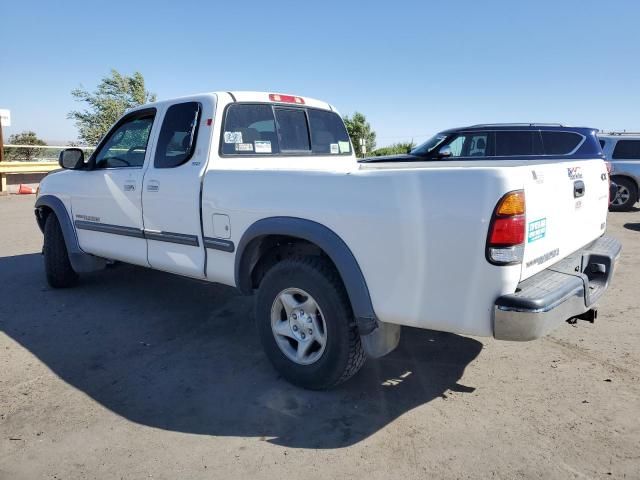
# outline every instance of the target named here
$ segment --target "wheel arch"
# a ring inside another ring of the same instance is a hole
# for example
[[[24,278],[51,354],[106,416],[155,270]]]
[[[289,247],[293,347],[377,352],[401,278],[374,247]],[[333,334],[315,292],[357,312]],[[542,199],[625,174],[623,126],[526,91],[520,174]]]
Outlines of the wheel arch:
[[[46,220],[51,213],[55,214],[60,225],[71,264],[74,270],[79,273],[99,270],[105,267],[106,263],[104,259],[90,255],[82,251],[79,245],[75,229],[67,209],[62,201],[58,197],[51,195],[42,195],[36,200],[35,207],[36,220],[40,229],[44,232],[44,227]]]
[[[248,295],[253,291],[252,273],[266,252],[263,246],[267,238],[287,237],[297,239],[316,247],[329,258],[336,268],[346,289],[361,335],[365,335],[375,329],[378,324],[365,278],[355,257],[345,242],[333,231],[320,223],[306,219],[294,217],[270,217],[256,221],[245,231],[238,245],[235,260],[235,282],[240,291]]]
[[[611,179],[614,183],[617,179],[621,178],[630,182],[636,187],[636,201],[640,201],[640,182],[635,176],[630,174],[624,173],[616,174],[615,172],[611,175]]]

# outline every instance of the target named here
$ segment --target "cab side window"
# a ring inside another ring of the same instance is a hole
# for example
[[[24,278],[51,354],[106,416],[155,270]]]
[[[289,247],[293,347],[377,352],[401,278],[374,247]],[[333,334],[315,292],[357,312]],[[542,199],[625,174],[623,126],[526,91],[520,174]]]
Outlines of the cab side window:
[[[169,107],[166,112],[158,139],[154,162],[154,168],[173,168],[181,165],[188,161],[193,155],[196,145],[199,121],[201,112],[201,105],[197,102],[188,102],[180,104],[176,104]]]
[[[110,133],[107,139],[96,153],[95,158],[95,169],[110,168],[139,168],[143,166],[150,134],[154,119],[154,113],[149,113],[142,116],[133,116],[129,119],[125,120]]]

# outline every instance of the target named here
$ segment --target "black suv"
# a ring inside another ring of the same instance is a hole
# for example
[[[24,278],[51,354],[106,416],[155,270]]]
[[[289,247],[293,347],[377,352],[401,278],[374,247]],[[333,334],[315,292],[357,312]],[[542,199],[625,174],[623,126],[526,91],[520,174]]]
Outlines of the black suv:
[[[568,159],[581,159],[604,158],[600,144],[596,136],[597,130],[592,128],[578,127],[568,127],[557,124],[482,124],[466,127],[447,130],[439,133],[406,154],[381,157],[371,157],[361,161],[366,162],[413,161],[447,160],[500,159],[504,160],[529,158],[534,159],[544,159],[550,157],[564,157]]]

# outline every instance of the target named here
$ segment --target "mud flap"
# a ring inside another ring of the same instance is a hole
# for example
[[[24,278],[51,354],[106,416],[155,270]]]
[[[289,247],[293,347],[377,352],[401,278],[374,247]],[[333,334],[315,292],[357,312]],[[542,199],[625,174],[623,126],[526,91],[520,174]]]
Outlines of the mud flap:
[[[379,358],[384,356],[391,352],[398,346],[402,327],[399,325],[377,321],[377,327],[367,334],[361,336],[362,345],[368,357],[373,358]]]

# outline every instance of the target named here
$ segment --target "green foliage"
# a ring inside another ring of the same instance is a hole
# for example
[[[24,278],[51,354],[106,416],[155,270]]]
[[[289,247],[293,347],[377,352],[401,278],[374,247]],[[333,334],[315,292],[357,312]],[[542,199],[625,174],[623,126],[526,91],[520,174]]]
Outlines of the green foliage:
[[[82,87],[73,90],[71,94],[77,101],[87,103],[87,109],[80,111],[73,111],[68,114],[68,118],[75,120],[79,135],[79,139],[84,143],[90,145],[96,145],[109,129],[122,115],[127,109],[156,100],[156,95],[149,92],[145,89],[145,82],[141,73],[135,72],[131,77],[121,74],[112,68],[110,76],[103,78],[94,92],[90,92]]]
[[[346,116],[344,118],[344,122],[354,147],[356,155],[359,157],[363,157],[361,150],[360,139],[365,139],[366,152],[372,152],[375,148],[376,133],[372,129],[365,116],[361,113],[355,112],[352,117]]]
[[[372,152],[371,151],[371,156],[384,156],[389,155],[406,154],[411,150],[417,145],[412,141],[408,142],[401,142],[393,144],[389,146],[380,148]]]
[[[25,147],[5,147],[4,152],[4,157],[6,161],[32,161],[37,157],[39,153],[42,153],[42,149]],[[44,141],[38,138],[35,132],[31,131],[25,131],[20,133],[10,135],[8,142],[11,145],[24,145],[43,146],[48,145]]]

